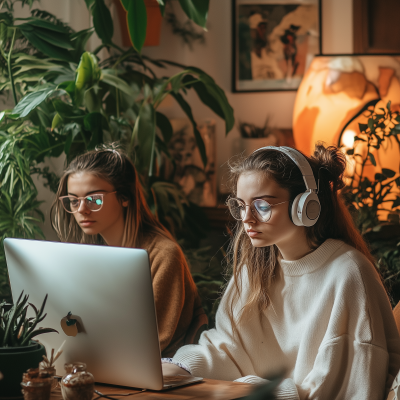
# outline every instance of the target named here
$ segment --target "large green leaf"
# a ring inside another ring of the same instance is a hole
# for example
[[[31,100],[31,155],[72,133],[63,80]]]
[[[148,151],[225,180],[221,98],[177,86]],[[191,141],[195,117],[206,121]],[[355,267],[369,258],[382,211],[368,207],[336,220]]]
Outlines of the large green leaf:
[[[77,108],[69,104],[64,101],[59,99],[56,99],[52,101],[52,102],[55,109],[60,115],[63,120],[68,120],[81,121],[85,115],[85,112],[79,108]]]
[[[160,8],[161,14],[163,16],[164,16],[165,10],[165,4],[167,0],[157,0],[158,3]]]
[[[138,136],[140,153],[138,155],[140,162],[142,170],[148,170],[149,177],[150,175],[151,177],[153,169],[154,149],[155,144],[156,124],[155,110],[151,104],[147,102],[143,102],[139,113]]]
[[[120,0],[122,5],[126,11],[128,11],[129,5],[131,1],[132,0]]]
[[[82,30],[72,35],[71,36],[71,44],[73,45],[74,49],[71,53],[75,62],[79,62],[81,56],[86,50],[86,46],[89,39],[93,33],[93,28],[88,28],[90,29]]]
[[[127,4],[127,15],[128,29],[132,44],[135,49],[140,53],[146,38],[147,20],[147,13],[145,5],[144,0],[133,0],[129,1],[123,1],[124,8]]]
[[[36,28],[35,30],[35,34],[40,38],[57,47],[63,48],[67,50],[72,50],[73,46],[71,45],[70,40],[68,36],[57,32],[53,32],[45,29]]]
[[[47,87],[47,88],[36,91],[29,94],[23,98],[13,110],[12,113],[13,116],[22,118],[27,116],[30,112],[44,101],[48,96],[54,92],[54,87]]]
[[[165,143],[168,144],[173,134],[173,129],[171,124],[168,118],[163,114],[159,112],[156,112],[156,121],[157,127],[161,130]]]
[[[182,109],[188,117],[192,124],[196,141],[202,160],[204,167],[207,165],[207,157],[206,152],[205,145],[200,133],[197,128],[197,125],[194,119],[190,105],[189,105],[180,93],[172,93],[172,95],[176,100],[181,107]]]
[[[209,4],[209,0],[179,0],[180,5],[188,17],[201,27],[205,28],[208,14]]]
[[[22,33],[29,42],[40,51],[46,55],[52,58],[61,60],[66,61],[72,61],[72,57],[70,53],[66,49],[58,47],[46,41],[41,38],[33,31],[25,30],[21,30]]]
[[[25,30],[29,29],[30,30],[34,30],[37,28],[41,28],[52,31],[61,33],[68,34],[68,31],[64,26],[60,25],[56,25],[49,21],[43,19],[32,17],[28,18],[19,18],[15,20],[18,21],[27,21],[17,27]]]
[[[112,19],[111,14],[107,6],[105,5],[104,0],[95,0],[95,1],[92,7],[93,23],[95,30],[97,34],[104,44],[109,44],[111,43],[114,31],[113,27],[113,23]]]
[[[194,83],[193,87],[203,103],[209,107],[218,115],[225,120],[226,126],[226,134],[229,133],[234,126],[235,121],[234,116],[234,111],[227,99],[225,93],[215,82],[213,78],[200,69],[195,67],[189,67],[186,71],[196,73],[201,83]]]
[[[61,69],[60,65],[56,63],[49,59],[40,59],[35,56],[22,53],[18,53],[13,56],[12,62],[13,76],[15,77],[24,72],[30,72],[31,75],[35,69],[46,70],[52,70]]]
[[[233,109],[230,105],[223,90],[216,84],[213,78],[200,69],[195,67],[189,67],[181,72],[164,81],[163,87],[162,87],[157,96],[156,102],[159,102],[165,94],[166,87],[171,86],[172,91],[176,93],[183,88],[193,88],[199,96],[200,100],[218,115],[225,120],[226,126],[226,135],[233,127],[235,122]]]
[[[95,0],[85,0],[86,5],[89,10],[93,4]]]
[[[137,97],[137,92],[136,92],[131,88],[127,82],[117,76],[114,75],[114,70],[103,70],[102,73],[101,80],[109,85],[113,86],[119,90],[123,92],[129,96],[132,96],[133,98]]]
[[[56,87],[59,89],[65,90],[70,96],[72,99],[75,93],[75,81],[65,81],[61,83]]]
[[[92,133],[91,139],[88,145],[88,150],[91,150],[95,148],[95,146],[103,142],[103,137],[102,122],[103,118],[101,114],[97,112],[93,112],[85,116],[84,120],[84,124],[85,130],[86,130]]]

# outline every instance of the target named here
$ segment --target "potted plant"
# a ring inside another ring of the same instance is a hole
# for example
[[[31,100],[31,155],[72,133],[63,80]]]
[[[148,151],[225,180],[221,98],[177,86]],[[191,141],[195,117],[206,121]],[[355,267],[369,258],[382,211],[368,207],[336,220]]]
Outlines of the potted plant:
[[[14,99],[15,108],[0,113],[0,244],[0,296],[9,296],[8,279],[1,240],[6,237],[43,238],[39,225],[45,219],[39,208],[40,203],[37,199],[37,176],[43,177],[46,185],[55,192],[58,184],[58,177],[41,163],[47,158],[65,155],[68,160],[105,142],[119,142],[122,148],[135,160],[151,209],[171,232],[180,232],[189,225],[183,219],[191,217],[190,232],[198,236],[203,232],[200,223],[204,223],[204,216],[201,211],[193,208],[178,185],[163,178],[159,175],[162,152],[169,157],[168,144],[173,132],[169,118],[160,111],[159,105],[168,94],[172,96],[192,123],[196,140],[204,165],[207,161],[205,147],[186,96],[189,91],[195,92],[203,103],[225,121],[226,134],[234,127],[233,111],[223,91],[208,74],[197,68],[191,68],[163,60],[152,60],[132,48],[125,51],[112,42],[113,25],[109,10],[102,0],[85,1],[93,17],[93,28],[76,32],[52,15],[42,10],[32,10],[29,19],[14,18],[13,5],[18,0],[7,0],[0,4],[0,35],[4,40],[0,41],[0,56],[4,58],[0,66],[0,97]],[[181,69],[174,76],[157,76],[152,66],[165,67],[171,64]],[[85,51],[87,41],[95,32],[103,43],[90,53]],[[101,49],[107,49],[109,55],[101,60],[98,56]]]
[[[240,152],[244,152],[246,156],[250,154],[257,149],[265,146],[272,145],[274,146],[279,145],[279,134],[278,130],[271,127],[270,124],[270,119],[271,118],[267,117],[264,126],[258,126],[253,123],[243,122],[239,122],[239,129],[241,136],[241,147]]]
[[[132,45],[139,53],[143,45],[147,45],[151,46],[158,45],[162,19],[164,15],[166,4],[171,0],[138,0],[134,1],[124,0],[114,0],[120,21],[121,28],[121,32],[124,38],[123,44],[126,46]],[[181,7],[187,17],[205,30],[209,8],[209,0],[194,1],[178,0]],[[100,17],[107,14],[104,0],[85,0],[95,10],[95,14],[98,15],[98,22],[102,21]],[[110,28],[111,39],[113,33]]]
[[[399,171],[394,171],[390,169],[377,167],[377,154],[381,148],[385,149],[389,147],[398,146],[400,152],[400,111],[392,110],[390,101],[385,108],[371,107],[364,114],[367,119],[367,124],[359,123],[360,133],[354,137],[354,145],[350,148],[345,148],[350,167],[347,173],[347,186],[343,189],[343,193],[349,207],[352,212],[356,225],[369,245],[372,253],[377,260],[377,265],[385,282],[386,286],[390,289],[392,305],[395,306],[400,300],[400,178]]]
[[[4,301],[0,305],[0,368],[3,378],[0,382],[0,397],[21,396],[21,387],[22,375],[27,369],[36,368],[43,359],[46,354],[44,346],[38,342],[31,339],[41,334],[51,332],[58,332],[51,328],[36,328],[38,324],[48,315],[43,313],[47,298],[47,294],[39,310],[32,304],[28,302],[28,295],[23,296],[23,291],[18,299],[12,307]],[[27,317],[29,306],[34,310],[35,317]]]

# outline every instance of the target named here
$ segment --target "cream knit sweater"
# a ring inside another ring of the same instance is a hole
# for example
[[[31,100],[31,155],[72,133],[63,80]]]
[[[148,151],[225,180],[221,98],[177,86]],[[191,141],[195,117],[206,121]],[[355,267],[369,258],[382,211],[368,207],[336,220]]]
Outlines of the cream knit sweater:
[[[250,312],[246,323],[238,327],[238,333],[233,335],[228,313],[229,297],[233,290],[232,280],[223,297],[216,316],[216,328],[203,333],[198,345],[190,345],[180,348],[173,359],[186,365],[193,375],[217,379],[259,383],[262,378],[286,368],[287,377],[278,388],[277,399],[316,399],[327,400],[342,399],[379,400],[383,399],[400,367],[400,339],[388,299],[374,268],[360,252],[340,241],[329,239],[312,253],[296,261],[281,261],[281,273],[271,289],[272,304],[259,319],[257,311]],[[243,304],[243,300],[248,294],[248,274],[243,274],[242,297],[234,309],[236,316]]]

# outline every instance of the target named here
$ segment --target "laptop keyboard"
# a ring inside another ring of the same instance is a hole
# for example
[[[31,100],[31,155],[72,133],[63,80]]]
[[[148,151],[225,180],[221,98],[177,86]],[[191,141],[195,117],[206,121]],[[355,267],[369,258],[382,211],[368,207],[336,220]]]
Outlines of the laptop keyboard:
[[[183,382],[192,380],[193,378],[192,376],[180,375],[176,375],[178,376],[174,376],[164,377],[163,380],[164,384],[169,384],[179,382]]]
[[[202,380],[202,378],[195,377],[193,376],[182,375],[178,375],[176,376],[164,377],[163,380],[163,387],[179,386],[183,385],[197,382]]]

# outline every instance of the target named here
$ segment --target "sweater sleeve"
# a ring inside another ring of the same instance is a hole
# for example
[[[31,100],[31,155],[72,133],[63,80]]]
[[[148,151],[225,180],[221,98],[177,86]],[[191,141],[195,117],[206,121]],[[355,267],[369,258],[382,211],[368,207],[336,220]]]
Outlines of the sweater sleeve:
[[[298,389],[301,399],[358,399],[383,400],[385,393],[385,385],[387,381],[387,369],[389,361],[389,356],[387,350],[374,345],[357,342],[354,338],[348,335],[344,335],[328,342],[321,346],[315,360],[314,367],[304,380]]]
[[[181,347],[173,357],[178,362],[185,364],[189,369],[192,375],[215,379],[226,380],[233,380],[238,379],[244,376],[241,366],[251,364],[250,358],[242,345],[243,341],[238,330],[233,334],[231,322],[229,317],[230,299],[233,289],[233,280],[231,280],[223,297],[219,306],[216,316],[216,327],[202,333],[198,345],[189,345]]]
[[[182,253],[174,243],[166,249],[151,252],[151,271],[153,283],[153,288],[159,335],[161,352],[168,347],[177,329],[184,305],[185,299],[185,268],[187,268],[186,262]]]
[[[278,387],[275,394],[277,399],[287,400],[326,399],[334,400],[345,399],[357,399],[382,400],[385,394],[384,390],[387,379],[387,369],[389,358],[386,350],[376,346],[357,342],[350,335],[343,335],[324,344],[320,347],[314,367],[298,387],[292,379],[285,379]],[[245,376],[235,381],[258,384],[267,381],[255,376]]]

